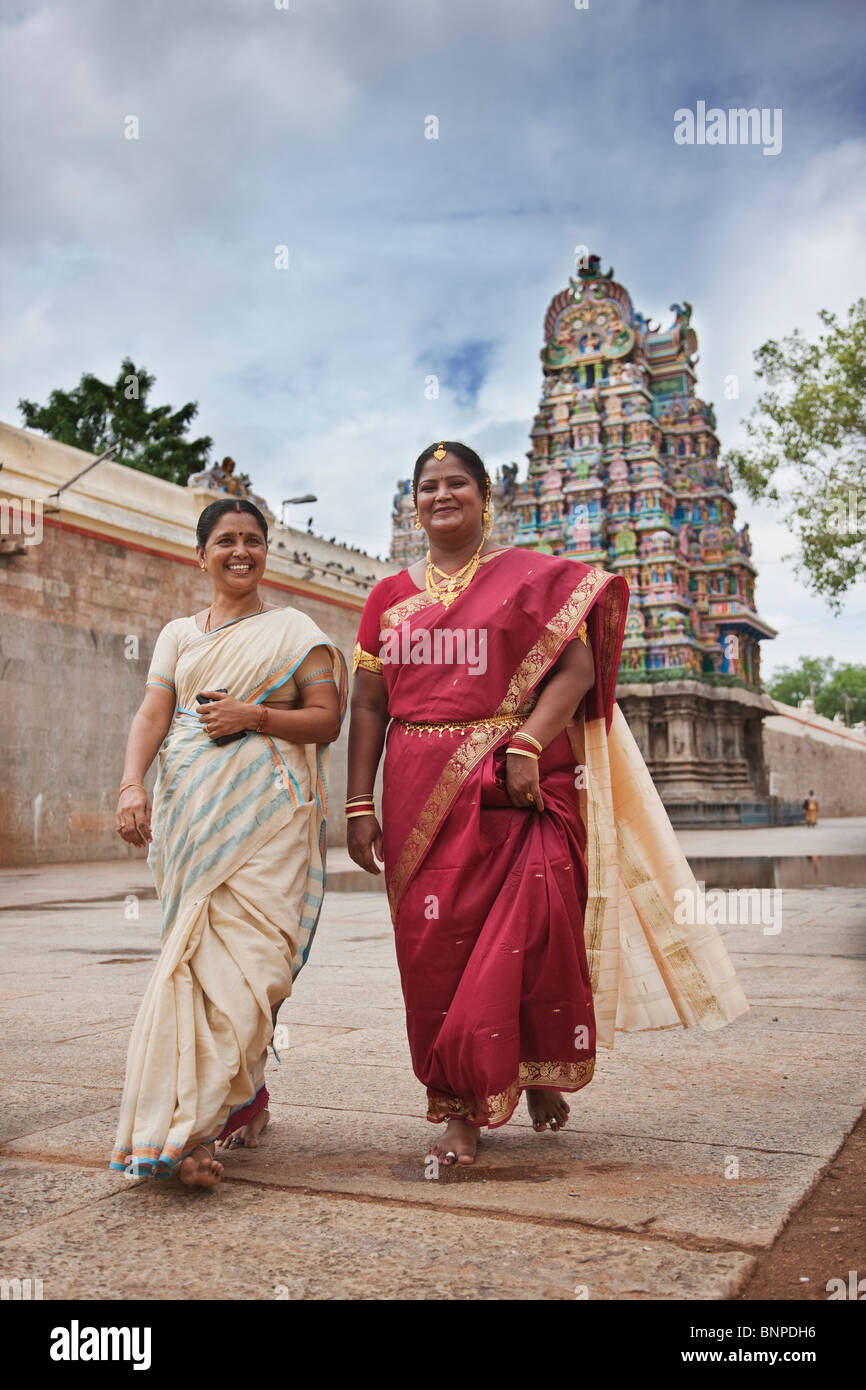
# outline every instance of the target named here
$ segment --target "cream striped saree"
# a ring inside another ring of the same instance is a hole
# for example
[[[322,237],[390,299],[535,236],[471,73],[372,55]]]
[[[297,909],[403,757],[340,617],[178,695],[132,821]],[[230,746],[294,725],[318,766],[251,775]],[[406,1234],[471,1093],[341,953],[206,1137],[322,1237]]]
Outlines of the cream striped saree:
[[[110,1167],[130,1174],[168,1176],[191,1149],[243,1124],[265,1105],[264,1068],[278,1010],[309,953],[322,902],[325,878],[328,746],[294,744],[267,734],[248,733],[240,740],[219,747],[208,736],[197,715],[196,693],[225,687],[236,699],[284,706],[296,702],[295,671],[314,646],[328,649],[343,715],[346,696],[346,665],[340,652],[307,616],[291,608],[268,610],[202,634],[192,617],[170,622],[157,639],[148,682],[174,690],[177,703],[173,725],[159,755],[149,860],[163,909],[163,948],[131,1034],[118,1130]]]

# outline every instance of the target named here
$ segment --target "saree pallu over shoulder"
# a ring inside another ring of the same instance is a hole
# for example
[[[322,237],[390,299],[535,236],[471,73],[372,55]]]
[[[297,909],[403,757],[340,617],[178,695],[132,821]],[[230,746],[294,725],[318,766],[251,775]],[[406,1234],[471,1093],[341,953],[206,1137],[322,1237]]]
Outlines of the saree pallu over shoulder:
[[[607,719],[611,710],[629,591],[622,578],[588,566],[516,549],[497,558],[497,563],[482,571],[446,615],[447,629],[484,631],[488,666],[481,680],[455,666],[456,675],[433,684],[430,665],[384,663],[389,713],[397,718],[415,719],[421,708],[426,718],[476,720],[457,745],[446,739],[437,747],[429,742],[410,782],[391,790],[391,819],[413,825],[394,863],[386,864],[388,896],[393,914],[457,796],[488,754],[520,724],[534,701],[535,692],[570,641],[589,632],[596,659],[596,680],[586,702]],[[442,618],[442,606],[422,592],[396,605],[382,616],[385,632],[410,624],[412,635],[435,628]]]

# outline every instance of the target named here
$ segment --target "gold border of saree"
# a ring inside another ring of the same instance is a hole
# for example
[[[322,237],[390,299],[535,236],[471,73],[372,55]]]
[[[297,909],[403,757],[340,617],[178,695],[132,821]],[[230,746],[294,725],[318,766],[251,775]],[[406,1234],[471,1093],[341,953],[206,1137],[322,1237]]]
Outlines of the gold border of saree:
[[[484,1110],[488,1117],[484,1122],[484,1126],[492,1128],[506,1123],[513,1113],[524,1089],[538,1087],[561,1089],[571,1093],[581,1089],[591,1081],[594,1073],[595,1057],[572,1063],[546,1062],[519,1062],[518,1067],[518,1078],[505,1090],[487,1097],[483,1106],[465,1102],[454,1096],[437,1095],[432,1100],[428,1092],[428,1119],[434,1122],[441,1122],[453,1116],[464,1116],[475,1124],[479,1110]]]

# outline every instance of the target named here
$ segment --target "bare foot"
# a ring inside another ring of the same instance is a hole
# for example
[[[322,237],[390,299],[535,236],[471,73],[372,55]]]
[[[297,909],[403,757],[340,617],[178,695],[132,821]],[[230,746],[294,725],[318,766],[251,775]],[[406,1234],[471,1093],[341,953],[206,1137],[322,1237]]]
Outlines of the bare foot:
[[[259,1137],[267,1126],[270,1117],[268,1109],[263,1109],[247,1124],[239,1128],[220,1142],[220,1146],[225,1148],[238,1147],[244,1147],[254,1148],[259,1146]]]
[[[526,1098],[533,1129],[541,1133],[549,1126],[554,1132],[564,1127],[570,1113],[570,1108],[559,1091],[531,1088],[526,1090]]]
[[[434,1141],[428,1151],[428,1157],[435,1157],[442,1163],[449,1165],[454,1163],[463,1164],[473,1163],[479,1138],[478,1128],[464,1121],[451,1118],[448,1123],[442,1136]]]
[[[223,1165],[214,1159],[212,1145],[199,1144],[181,1160],[178,1171],[180,1179],[185,1185],[208,1187],[217,1186],[223,1175]]]

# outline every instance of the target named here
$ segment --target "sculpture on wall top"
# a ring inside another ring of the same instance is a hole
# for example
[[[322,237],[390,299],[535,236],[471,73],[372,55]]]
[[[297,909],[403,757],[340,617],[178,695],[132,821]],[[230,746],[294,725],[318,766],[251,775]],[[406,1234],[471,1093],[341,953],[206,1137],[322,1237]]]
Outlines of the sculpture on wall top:
[[[187,482],[187,486],[207,489],[217,494],[230,496],[251,501],[263,511],[269,511],[266,501],[253,492],[250,478],[247,473],[235,473],[236,463],[231,457],[225,456],[221,462],[190,476]]]

